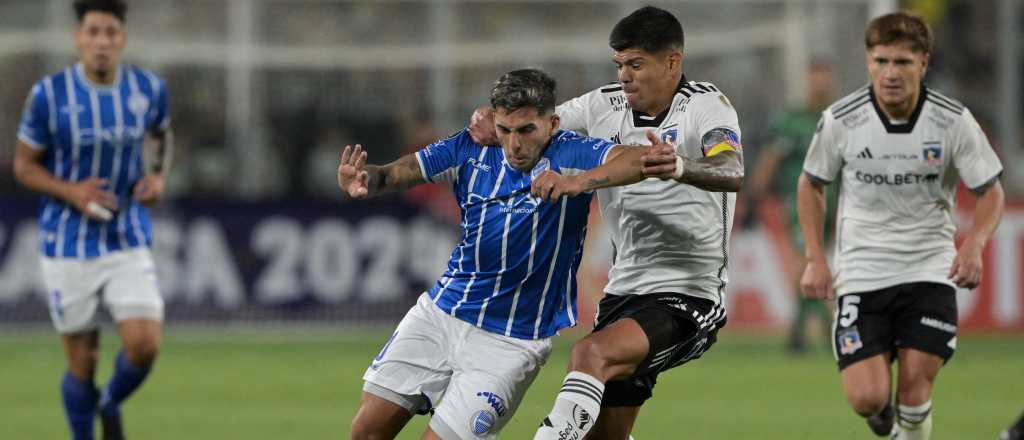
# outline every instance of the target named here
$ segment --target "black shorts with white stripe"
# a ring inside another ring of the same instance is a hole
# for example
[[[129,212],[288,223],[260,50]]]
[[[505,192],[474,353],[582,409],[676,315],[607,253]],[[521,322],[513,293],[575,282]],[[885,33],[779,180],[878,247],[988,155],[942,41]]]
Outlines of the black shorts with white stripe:
[[[639,406],[652,396],[657,377],[661,372],[701,357],[717,340],[717,331],[726,324],[726,316],[724,308],[709,300],[681,294],[660,294],[628,295],[607,295],[601,300],[594,333],[615,322],[627,318],[635,320],[643,330],[649,342],[648,354],[629,379],[607,382],[602,402],[603,407]]]

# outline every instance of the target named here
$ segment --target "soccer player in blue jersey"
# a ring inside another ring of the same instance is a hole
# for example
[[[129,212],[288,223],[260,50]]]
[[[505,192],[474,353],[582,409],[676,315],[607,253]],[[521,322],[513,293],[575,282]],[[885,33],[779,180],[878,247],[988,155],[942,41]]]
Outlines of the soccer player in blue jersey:
[[[41,265],[54,326],[61,335],[69,367],[60,384],[66,414],[73,439],[93,439],[93,421],[99,412],[105,440],[123,438],[119,405],[141,385],[151,369],[160,347],[163,306],[150,253],[151,223],[145,207],[161,198],[170,161],[172,145],[165,83],[149,71],[121,64],[121,54],[125,45],[125,3],[119,0],[78,0],[73,5],[79,23],[74,38],[80,62],[38,81],[29,94],[18,133],[14,171],[18,182],[43,195],[40,211]],[[123,346],[116,358],[113,375],[101,391],[93,382],[99,351],[97,307],[101,299],[117,323]],[[144,161],[144,144],[147,152],[152,158]]]
[[[366,371],[361,406],[352,423],[351,439],[393,439],[414,414],[434,413],[423,439],[493,439],[509,419],[551,350],[550,336],[576,323],[576,272],[581,259],[592,189],[642,180],[641,159],[648,148],[632,148],[559,130],[559,117],[554,114],[555,81],[539,70],[527,69],[506,73],[495,84],[490,94],[500,148],[474,143],[467,129],[384,166],[365,165],[367,154],[360,146],[344,148],[338,172],[339,186],[352,197],[363,198],[428,182],[450,182],[462,211],[462,237],[439,281],[420,297]],[[571,177],[575,185],[563,186],[559,198],[535,186],[553,173]],[[542,203],[531,191],[558,198],[557,203]],[[649,140],[657,146],[663,144],[652,134]]]

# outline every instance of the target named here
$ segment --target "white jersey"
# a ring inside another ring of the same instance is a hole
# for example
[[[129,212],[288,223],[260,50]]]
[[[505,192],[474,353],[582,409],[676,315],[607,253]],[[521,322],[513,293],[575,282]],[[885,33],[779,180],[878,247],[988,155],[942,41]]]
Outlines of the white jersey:
[[[609,294],[681,293],[711,300],[720,305],[727,280],[728,245],[736,197],[735,193],[705,191],[693,186],[651,178],[632,185],[598,190],[599,205],[615,249],[614,261],[605,290]],[[629,107],[621,85],[608,85],[563,103],[555,110],[561,119],[561,127],[622,144],[650,145],[645,132],[652,130],[662,139],[673,139],[679,155],[693,159],[704,157],[706,150],[701,139],[711,130],[723,128],[735,134],[738,147],[740,129],[736,112],[726,97],[711,83],[684,80],[667,111],[654,118],[634,113]]]
[[[841,176],[834,269],[834,285],[838,294],[872,291],[895,285],[913,282],[934,282],[956,287],[946,278],[956,254],[954,212],[958,182],[962,180],[969,189],[980,190],[990,185],[1002,174],[1002,166],[972,114],[962,104],[931,89],[923,88],[917,106],[908,120],[897,123],[890,121],[878,106],[870,87],[864,87],[825,110],[805,159],[804,171],[814,179],[828,183]]]

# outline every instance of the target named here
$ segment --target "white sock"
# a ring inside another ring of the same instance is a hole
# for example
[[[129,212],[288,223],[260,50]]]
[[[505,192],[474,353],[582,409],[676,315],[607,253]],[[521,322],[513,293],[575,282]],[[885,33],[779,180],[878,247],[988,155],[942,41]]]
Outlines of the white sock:
[[[599,414],[601,402],[604,390],[604,383],[598,379],[582,372],[572,371],[567,374],[552,410],[539,427],[533,440],[552,440],[569,438],[582,439],[595,423]]]
[[[932,426],[931,408],[932,410],[932,403],[930,400],[919,406],[898,405],[898,419],[897,423],[899,427],[899,439],[904,440],[929,440]]]

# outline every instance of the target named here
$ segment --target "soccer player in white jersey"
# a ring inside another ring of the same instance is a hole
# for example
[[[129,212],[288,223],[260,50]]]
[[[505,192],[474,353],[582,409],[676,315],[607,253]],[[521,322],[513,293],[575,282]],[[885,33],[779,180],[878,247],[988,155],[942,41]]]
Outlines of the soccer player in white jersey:
[[[971,113],[960,103],[923,85],[932,46],[931,31],[920,17],[898,11],[872,20],[865,33],[866,60],[871,83],[825,110],[810,146],[798,185],[799,218],[805,239],[807,265],[800,284],[804,294],[812,298],[838,298],[832,341],[847,400],[877,435],[903,439],[929,439],[932,423],[932,388],[939,370],[956,350],[957,312],[955,288],[976,288],[982,276],[982,250],[999,223],[1005,200],[999,180],[1003,167]],[[822,247],[823,185],[841,178],[834,271],[830,270]],[[958,250],[954,245],[956,189],[961,180],[977,198],[973,221]],[[892,393],[891,361],[898,364],[895,405],[891,405]]]
[[[466,129],[384,166],[365,165],[367,154],[358,146],[344,149],[338,171],[339,185],[350,197],[363,198],[428,182],[450,182],[462,212],[462,240],[452,253],[446,272],[412,307],[366,372],[361,406],[352,423],[351,439],[391,439],[397,435],[414,414],[434,413],[423,439],[493,439],[512,416],[523,395],[551,351],[550,337],[576,322],[576,272],[580,262],[592,189],[641,181],[641,157],[649,148],[624,147],[559,129],[559,118],[555,113],[555,81],[539,70],[527,69],[506,73],[495,84],[490,95],[500,148],[474,143]],[[551,172],[570,177],[569,184],[555,196],[559,203],[543,203],[531,193],[539,183],[552,181]],[[652,146],[666,146],[651,134]]]
[[[18,133],[14,171],[18,182],[43,195],[40,213],[41,265],[53,322],[62,338],[68,364],[61,388],[67,418],[74,439],[93,439],[93,421],[99,411],[105,439],[122,438],[120,404],[139,387],[149,373],[160,347],[163,306],[150,254],[151,226],[146,207],[161,197],[170,163],[172,146],[165,83],[149,71],[121,64],[121,54],[125,45],[125,4],[119,0],[78,0],[73,5],[79,22],[74,38],[80,62],[39,81],[29,95]],[[102,300],[116,321],[122,342],[111,379],[101,391],[93,384],[98,355],[97,305]],[[144,166],[143,147],[154,149],[152,167]]]
[[[619,81],[563,103],[556,109],[564,128],[626,144],[644,142],[645,132],[651,130],[668,142],[644,157],[645,174],[663,178],[598,191],[599,206],[616,250],[594,332],[574,345],[567,375],[552,410],[539,427],[536,439],[579,438],[626,440],[644,402],[651,397],[658,373],[698,358],[715,342],[718,330],[726,323],[723,296],[726,283],[727,252],[736,192],[743,180],[742,152],[737,114],[727,98],[711,83],[687,81],[683,74],[683,30],[678,20],[668,11],[646,6],[621,19],[609,37]]]

